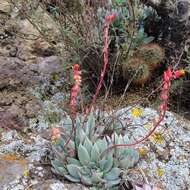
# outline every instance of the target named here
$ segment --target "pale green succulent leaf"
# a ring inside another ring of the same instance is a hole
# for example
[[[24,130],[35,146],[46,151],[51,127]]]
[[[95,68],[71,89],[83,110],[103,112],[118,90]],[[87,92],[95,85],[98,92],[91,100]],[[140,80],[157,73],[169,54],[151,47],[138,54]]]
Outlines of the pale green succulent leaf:
[[[84,130],[82,129],[80,129],[80,142],[83,143],[85,138],[86,138],[87,135],[86,134]]]
[[[113,166],[113,157],[112,153],[109,152],[107,156],[106,155],[106,159],[105,157],[99,162],[100,168],[104,173],[106,173],[110,171]]]
[[[61,176],[67,175],[68,173],[66,169],[62,167],[58,167],[54,168],[51,168],[52,172]]]
[[[114,144],[118,144],[118,138],[119,138],[117,134],[118,133],[114,133],[112,136],[112,141]]]
[[[86,185],[92,185],[92,178],[84,175],[82,175],[80,176],[81,180],[81,184],[82,183]]]
[[[119,160],[119,166],[122,168],[126,168],[124,169],[129,168],[130,168],[134,166],[137,162],[139,160],[139,156],[138,152],[132,149],[132,150],[129,151],[131,152],[125,155],[123,155],[123,158]]]
[[[75,159],[76,158],[67,157],[67,160],[68,164],[73,164],[77,166],[81,166],[81,162],[80,164],[79,160]]]
[[[57,167],[56,170],[60,173],[58,174],[63,175],[68,174],[67,170],[63,167]]]
[[[119,158],[122,154],[125,149],[126,148],[118,147],[116,149],[116,157]],[[117,140],[117,144],[124,144],[124,141],[122,135],[119,135]]]
[[[87,150],[89,154],[91,154],[91,150],[93,146],[92,142],[90,141],[88,137],[86,137],[83,145]]]
[[[80,179],[79,173],[80,167],[77,167],[79,166],[72,164],[67,165],[66,167],[68,171],[71,176],[77,179]]]
[[[103,139],[98,139],[96,143],[100,151],[100,153],[102,153],[107,149],[108,145],[106,139],[105,138]]]
[[[68,130],[72,130],[72,121],[70,117],[68,116],[64,119],[64,123],[63,123],[65,128]]]
[[[125,134],[123,138],[124,140],[125,145],[126,144],[130,142],[127,134]]]
[[[99,159],[100,153],[99,149],[96,143],[95,143],[92,148],[91,153],[91,161],[97,163]]]
[[[96,163],[92,161],[89,163],[89,167],[94,168],[92,169],[97,168],[97,163]]]
[[[93,112],[91,112],[88,118],[86,126],[86,133],[89,137],[91,140],[93,132],[95,128],[95,118],[93,114]]]
[[[69,175],[64,175],[64,177],[68,180],[72,182],[76,182],[74,183],[80,182],[80,179],[74,177]]]
[[[82,121],[80,117],[78,115],[76,118],[76,128],[79,129],[81,128]]]
[[[90,176],[91,175],[91,171],[88,167],[84,166],[85,167],[80,168],[80,173],[81,175],[85,175]]]
[[[130,168],[132,164],[131,160],[130,160],[127,158],[120,160],[119,163],[120,168],[125,169],[126,169]]]
[[[90,161],[90,157],[86,148],[81,144],[80,144],[78,148],[78,156],[79,160],[82,165],[88,165]]]
[[[55,159],[51,161],[51,163],[53,167],[62,167],[63,166],[63,162],[62,164],[58,159]]]
[[[95,183],[99,183],[105,181],[101,178],[103,177],[103,172],[94,172],[91,179],[92,179],[92,183],[94,184]]]
[[[105,166],[107,162],[107,159],[103,158],[105,159],[102,159],[99,163],[99,165],[101,170],[104,170]]]
[[[107,182],[106,187],[107,188],[109,188],[110,190],[110,188],[119,184],[121,180],[119,177],[118,179],[112,180]]]
[[[110,180],[115,180],[119,178],[121,171],[119,168],[115,167],[116,168],[112,168],[107,174],[105,174],[104,178],[107,180],[112,181]]]
[[[86,137],[87,136],[82,128],[78,128],[77,130],[76,128],[76,140],[78,142],[76,142],[78,146],[81,142],[83,144],[84,141]]]

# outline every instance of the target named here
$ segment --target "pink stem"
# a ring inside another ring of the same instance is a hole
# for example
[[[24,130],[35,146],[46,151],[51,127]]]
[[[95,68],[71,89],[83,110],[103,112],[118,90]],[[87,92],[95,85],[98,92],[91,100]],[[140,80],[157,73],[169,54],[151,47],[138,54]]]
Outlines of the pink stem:
[[[106,21],[104,29],[104,47],[103,51],[104,57],[104,64],[103,69],[101,73],[100,78],[98,85],[96,89],[96,91],[93,97],[91,109],[92,109],[92,107],[96,101],[98,95],[102,86],[106,71],[108,67],[109,61],[109,52],[108,54],[109,48],[109,27],[112,22],[113,22],[116,17],[116,15],[114,12],[113,14],[106,17]]]

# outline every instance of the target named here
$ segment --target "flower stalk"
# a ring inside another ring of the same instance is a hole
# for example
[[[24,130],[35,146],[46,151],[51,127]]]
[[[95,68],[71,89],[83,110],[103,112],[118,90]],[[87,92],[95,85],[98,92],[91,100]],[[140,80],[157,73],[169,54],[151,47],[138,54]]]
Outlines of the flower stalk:
[[[109,63],[109,57],[108,59],[109,55],[109,30],[110,24],[114,21],[116,17],[116,13],[112,13],[111,15],[106,16],[105,20],[104,33],[104,50],[103,48],[104,63],[103,70],[101,72],[100,79],[98,85],[96,89],[96,91],[93,97],[91,109],[94,104],[96,100],[102,86],[106,71],[108,67]]]
[[[70,103],[71,111],[74,117],[76,116],[77,98],[78,94],[80,90],[81,82],[81,73],[79,64],[75,64],[73,67],[73,76],[75,83],[71,90],[70,101]]]
[[[156,120],[155,121],[154,127],[152,128],[146,136],[138,140],[133,143],[127,144],[115,144],[109,147],[103,154],[107,151],[113,148],[120,147],[129,147],[134,146],[141,143],[145,141],[152,135],[163,120],[165,116],[166,112],[168,108],[169,93],[171,85],[171,81],[185,75],[185,70],[182,69],[174,71],[169,67],[164,73],[163,78],[163,84],[161,92],[161,96],[160,97],[162,101],[162,102],[160,105],[159,112],[160,110],[159,118]]]

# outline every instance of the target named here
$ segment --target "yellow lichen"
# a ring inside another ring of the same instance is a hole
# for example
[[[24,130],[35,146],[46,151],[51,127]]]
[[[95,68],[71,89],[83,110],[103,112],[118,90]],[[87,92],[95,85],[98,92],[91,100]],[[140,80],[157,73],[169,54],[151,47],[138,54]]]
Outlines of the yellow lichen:
[[[157,171],[157,175],[160,177],[162,177],[164,174],[165,173],[163,168],[158,167],[156,173]]]
[[[138,107],[136,107],[132,109],[131,112],[134,117],[140,117],[142,115],[143,111],[143,109]]]
[[[164,139],[163,135],[159,132],[155,132],[152,136],[153,140],[157,143],[162,144],[165,142]]]
[[[145,156],[147,155],[148,151],[147,149],[142,147],[143,148],[139,148],[139,152],[140,156],[144,157]]]
[[[24,177],[29,177],[29,172],[28,168],[25,168],[23,174]]]

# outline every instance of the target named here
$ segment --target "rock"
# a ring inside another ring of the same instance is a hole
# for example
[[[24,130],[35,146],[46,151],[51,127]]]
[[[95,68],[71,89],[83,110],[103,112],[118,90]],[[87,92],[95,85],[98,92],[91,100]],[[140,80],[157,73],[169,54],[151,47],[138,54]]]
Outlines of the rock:
[[[33,45],[32,44],[33,52],[33,53],[38,55],[39,56],[44,56],[42,57],[47,56],[51,56],[55,54],[55,50],[49,43],[45,41],[41,38],[40,38],[36,40],[35,41]]]
[[[9,1],[7,0],[1,0],[0,3],[0,13],[3,12],[1,13],[9,14],[11,11],[11,5]]]
[[[25,108],[27,117],[32,118],[33,116],[34,118],[37,112],[38,114],[41,109],[41,106],[38,104],[40,103],[38,103],[34,100],[29,102],[25,105]]]
[[[26,162],[22,162],[17,160],[12,160],[0,159],[0,189],[3,189],[4,186],[9,185],[12,181],[16,179],[20,176],[23,175],[24,171],[27,166]]]
[[[59,58],[57,56],[53,56],[41,58],[38,58],[38,62],[35,64],[28,64],[24,61],[21,60],[16,57],[6,57],[2,56],[0,59],[0,90],[1,88],[0,95],[0,107],[4,110],[10,111],[11,113],[22,116],[26,116],[29,118],[33,117],[41,110],[41,106],[39,100],[30,93],[34,93],[33,87],[43,84],[47,84],[49,86],[48,82],[51,80],[52,74],[61,72],[62,70]],[[32,89],[31,92],[27,89],[29,88]]]
[[[18,24],[20,29],[19,33],[20,32],[26,35],[33,36],[39,36],[39,33],[37,29],[35,28],[34,27],[27,19],[22,19],[24,20],[19,20]]]
[[[39,72],[45,75],[50,75],[54,73],[58,73],[58,72],[62,71],[62,69],[59,58],[56,56],[51,56],[49,57],[41,58],[39,61],[38,66],[39,64]]]
[[[2,134],[1,141],[10,141],[17,138],[18,136],[18,134],[16,130],[10,130],[12,131],[4,132]]]
[[[9,112],[4,111],[0,111],[0,128],[13,129],[21,129],[25,126],[23,122],[15,115],[14,115]]]
[[[88,190],[90,189],[79,184],[65,183],[66,182],[62,183],[61,181],[52,179],[50,180],[46,180],[45,182],[39,183],[33,188],[36,190]]]

